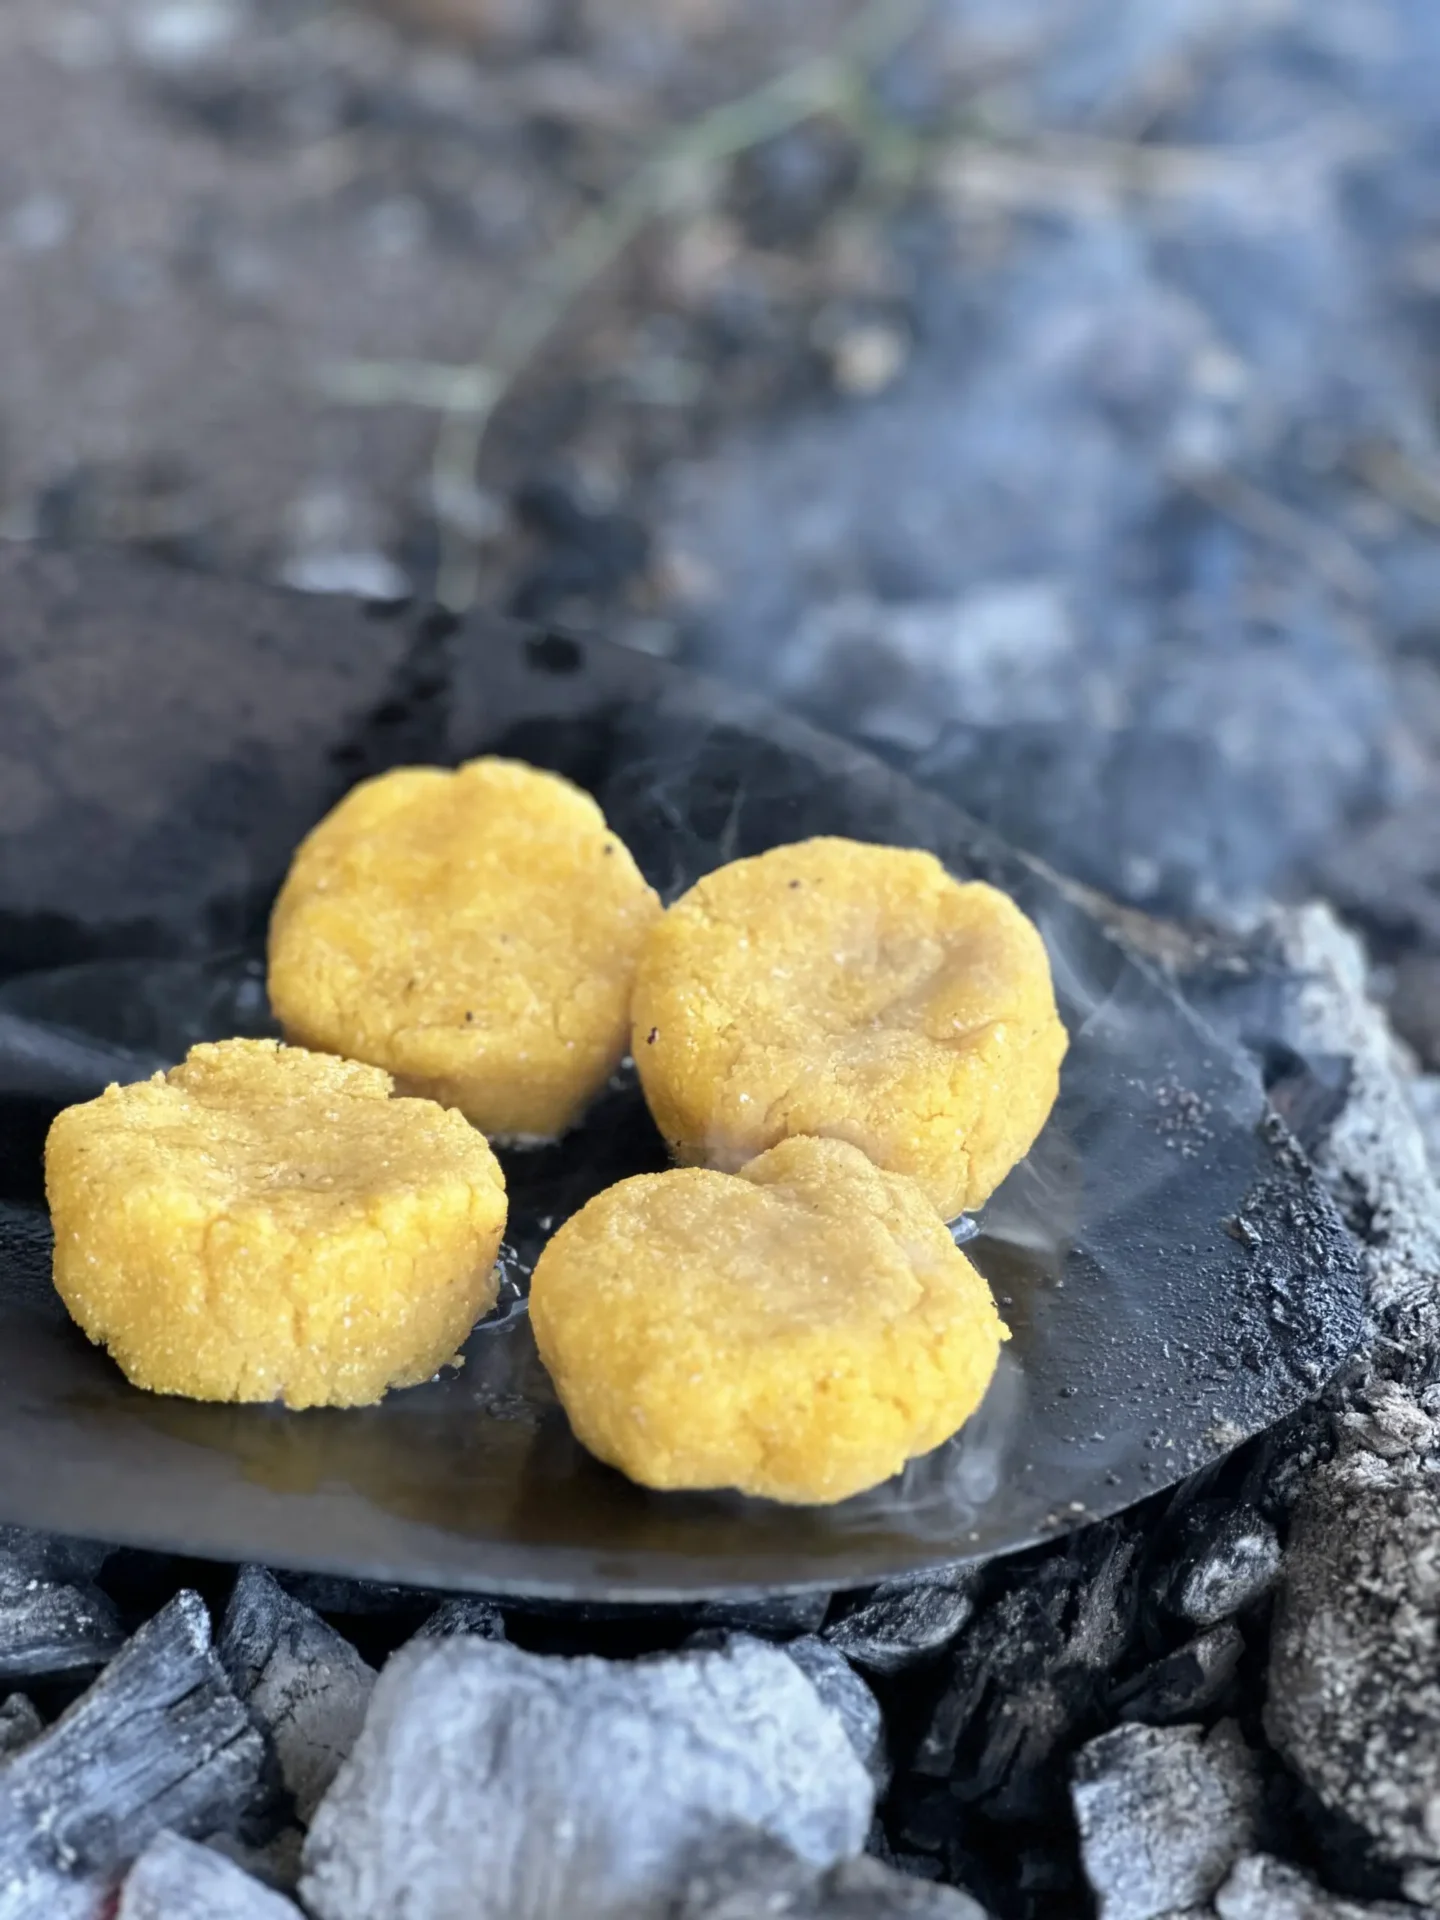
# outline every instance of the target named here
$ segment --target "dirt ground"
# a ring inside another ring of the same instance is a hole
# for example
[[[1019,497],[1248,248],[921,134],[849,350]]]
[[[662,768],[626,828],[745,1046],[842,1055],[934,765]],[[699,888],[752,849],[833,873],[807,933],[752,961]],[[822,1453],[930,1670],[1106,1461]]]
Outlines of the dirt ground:
[[[626,180],[669,132],[827,45],[846,12],[829,0],[780,7],[604,0],[553,8],[516,0],[387,0],[369,12],[299,0],[9,0],[0,19],[0,521],[6,534],[139,540],[189,563],[383,595],[432,584],[437,536],[431,411],[335,397],[347,361],[465,364],[483,356],[517,297],[542,283],[567,235]],[[531,604],[557,594],[527,578],[527,525],[543,541],[557,517],[622,509],[659,464],[817,377],[810,321],[827,285],[877,277],[874,259],[802,258],[814,230],[855,187],[854,142],[836,128],[748,170],[677,162],[660,195],[671,203],[612,272],[582,286],[557,343],[493,421],[473,487],[450,487],[439,520],[482,553],[481,593]],[[635,528],[601,525],[587,562],[602,591],[648,571],[646,544]]]
[[[898,757],[1017,839],[1142,907],[1225,913],[1272,893],[1322,886],[1374,933],[1381,958],[1418,939],[1426,950],[1426,1050],[1440,1060],[1440,896],[1434,850],[1440,722],[1440,13],[1431,0],[371,0],[8,0],[0,16],[0,538],[133,543],[184,566],[366,596],[433,595],[571,623],[737,675]]]

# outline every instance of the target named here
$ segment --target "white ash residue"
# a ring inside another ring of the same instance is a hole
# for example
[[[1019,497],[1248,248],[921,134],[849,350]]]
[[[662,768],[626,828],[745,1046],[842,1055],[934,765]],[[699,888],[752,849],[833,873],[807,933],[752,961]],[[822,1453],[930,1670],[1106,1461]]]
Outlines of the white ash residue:
[[[841,1723],[783,1651],[739,1637],[722,1648],[627,1663],[541,1658],[505,1644],[464,1639],[414,1644],[394,1657],[379,1681],[362,1737],[316,1816],[306,1848],[301,1895],[318,1920],[379,1920],[407,1909],[437,1920],[573,1920],[666,1920],[696,1857],[718,1829],[740,1825],[766,1832],[819,1868],[859,1853],[870,1823],[874,1788]]]

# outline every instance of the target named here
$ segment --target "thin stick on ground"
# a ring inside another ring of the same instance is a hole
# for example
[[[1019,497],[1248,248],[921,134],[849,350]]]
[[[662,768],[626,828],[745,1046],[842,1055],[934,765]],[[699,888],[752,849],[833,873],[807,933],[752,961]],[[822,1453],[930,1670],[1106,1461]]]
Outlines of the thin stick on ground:
[[[1201,500],[1251,534],[1306,560],[1338,594],[1360,603],[1372,602],[1379,588],[1378,577],[1369,562],[1336,528],[1314,521],[1232,470],[1218,470],[1206,473],[1178,472],[1174,478]]]
[[[457,524],[452,504],[472,491],[486,434],[496,411],[589,285],[614,264],[674,198],[675,184],[699,167],[716,165],[827,111],[846,108],[876,64],[904,42],[925,16],[929,0],[869,0],[828,53],[814,57],[676,131],[643,162],[624,187],[583,218],[549,258],[539,278],[502,311],[484,357],[467,366],[448,367],[422,362],[348,362],[329,370],[324,384],[332,397],[354,405],[411,404],[441,414],[431,469],[431,492],[441,538],[436,600],[458,612],[473,604],[479,585],[479,553],[473,537]]]

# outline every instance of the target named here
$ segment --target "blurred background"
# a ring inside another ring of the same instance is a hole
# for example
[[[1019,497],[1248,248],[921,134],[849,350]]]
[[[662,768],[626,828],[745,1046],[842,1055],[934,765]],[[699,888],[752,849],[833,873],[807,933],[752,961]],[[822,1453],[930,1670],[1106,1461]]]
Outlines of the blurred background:
[[[1440,7],[1432,0],[379,0],[6,0],[0,16],[0,539],[131,544],[175,566],[282,581],[305,592],[495,605],[737,676],[907,764],[1024,843],[1139,906],[1236,920],[1267,896],[1322,889],[1364,927],[1397,1023],[1440,1066],[1440,494]]]

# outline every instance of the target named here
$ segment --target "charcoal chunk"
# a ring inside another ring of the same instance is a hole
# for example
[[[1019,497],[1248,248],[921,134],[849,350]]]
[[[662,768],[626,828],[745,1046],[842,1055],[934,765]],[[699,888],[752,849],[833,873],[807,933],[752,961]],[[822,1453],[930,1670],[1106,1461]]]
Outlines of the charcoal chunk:
[[[421,1640],[446,1639],[458,1636],[469,1636],[491,1641],[504,1641],[507,1637],[503,1615],[495,1603],[481,1599],[460,1597],[446,1601],[423,1623],[414,1637]]]
[[[1254,1758],[1233,1722],[1223,1722],[1207,1737],[1196,1726],[1162,1729],[1126,1725],[1089,1743],[1075,1758],[1072,1797],[1085,1873],[1098,1901],[1100,1920],[1148,1920],[1209,1901],[1239,1856],[1254,1847],[1262,1787]]]
[[[1423,1902],[1440,1898],[1440,1532],[1440,1470],[1435,1461],[1437,1425],[1415,1401],[1392,1388],[1347,1434],[1348,1451],[1306,1483],[1298,1501],[1275,1620],[1265,1724],[1271,1739],[1330,1815],[1353,1824],[1370,1837],[1380,1859],[1402,1873],[1405,1893]]]
[[[944,1860],[964,1829],[965,1811],[949,1787],[914,1773],[902,1775],[886,1804],[886,1825],[897,1846],[909,1852],[938,1862]]]
[[[227,1611],[219,1647],[220,1658],[238,1695],[273,1748],[286,1789],[292,1795],[300,1821],[307,1823],[359,1734],[375,1679],[375,1673],[343,1637],[288,1593],[262,1568],[246,1567],[239,1576]]]
[[[1415,1920],[1415,1908],[1394,1903],[1357,1902],[1335,1897],[1295,1867],[1265,1855],[1253,1854],[1240,1860],[1214,1898],[1214,1908],[1219,1920],[1408,1920]]]
[[[822,1701],[839,1717],[853,1748],[870,1775],[878,1795],[884,1795],[891,1773],[885,1728],[879,1703],[868,1685],[841,1654],[816,1636],[805,1636],[786,1644],[785,1651],[811,1682]]]
[[[1167,1603],[1175,1614],[1199,1627],[1212,1627],[1254,1604],[1272,1589],[1280,1571],[1281,1549],[1274,1527],[1251,1508],[1239,1504],[1217,1512],[1207,1506],[1192,1530],[1193,1536],[1178,1557],[1168,1586]]]
[[[33,1567],[36,1573],[53,1581],[79,1585],[93,1582],[113,1550],[100,1542],[41,1532],[21,1526],[0,1526],[0,1553],[11,1555]]]
[[[5,1867],[0,1885],[0,1920],[112,1920],[113,1901],[107,1883],[93,1876],[76,1878],[56,1868],[30,1863],[18,1872]]]
[[[825,1626],[822,1637],[857,1666],[877,1674],[893,1674],[940,1651],[956,1637],[973,1612],[973,1579],[967,1578],[950,1585],[887,1585],[877,1589],[870,1597]]]
[[[291,1596],[316,1613],[357,1618],[414,1616],[417,1623],[444,1600],[444,1595],[387,1583],[325,1575],[286,1572],[278,1576],[280,1583]]]
[[[24,1694],[10,1695],[0,1707],[0,1760],[5,1759],[27,1745],[43,1731],[43,1723],[33,1704]]]
[[[959,1797],[1003,1818],[1057,1818],[1053,1758],[1063,1746],[1095,1728],[1103,1680],[1129,1640],[1136,1611],[1136,1542],[1121,1526],[1103,1523],[1078,1536],[1070,1553],[1050,1557],[1024,1573],[969,1623],[955,1644],[948,1680],[918,1744],[915,1763],[918,1773],[949,1780]]]
[[[132,1639],[95,1684],[48,1729],[0,1767],[0,1885],[6,1892],[0,1910],[5,1919],[93,1910],[85,1890],[110,1885],[163,1828],[199,1837],[236,1826],[255,1802],[264,1748],[212,1649],[209,1617],[198,1594],[182,1592]]]
[[[116,1610],[91,1579],[104,1557],[104,1550],[12,1527],[0,1528],[0,1682],[77,1673],[100,1668],[119,1650],[124,1638]]]
[[[1230,1690],[1245,1650],[1244,1638],[1232,1622],[1225,1621],[1150,1666],[1114,1691],[1111,1703],[1122,1721],[1161,1725],[1196,1718],[1217,1708]]]
[[[741,1825],[764,1830],[820,1868],[860,1851],[874,1807],[872,1785],[837,1719],[784,1652],[744,1637],[721,1648],[624,1663],[539,1657],[504,1644],[458,1637],[402,1647],[381,1674],[361,1738],[314,1819],[307,1844],[300,1897],[320,1920],[386,1920],[402,1908],[441,1920],[653,1920],[669,1915],[701,1850],[720,1832]]]
[[[884,1796],[891,1774],[883,1717],[877,1699],[865,1681],[842,1656],[815,1634],[784,1642],[784,1650],[806,1676],[825,1705],[837,1716],[856,1754],[870,1774],[878,1795]],[[716,1628],[704,1628],[686,1637],[685,1650],[698,1652],[722,1650],[750,1637]]]
[[[122,1890],[116,1920],[300,1920],[299,1911],[290,1900],[262,1885],[221,1854],[169,1832],[158,1834],[131,1868]]]
[[[286,1824],[277,1831],[267,1825],[267,1837],[258,1842],[235,1834],[210,1835],[205,1844],[231,1861],[252,1878],[273,1889],[289,1894],[296,1888],[300,1877],[304,1832],[297,1824]]]
[[[730,1629],[764,1638],[779,1639],[818,1632],[829,1610],[831,1595],[823,1590],[789,1594],[780,1594],[753,1600],[718,1600],[703,1602],[694,1609],[693,1620],[696,1629]]]
[[[740,1832],[725,1837],[690,1878],[674,1920],[832,1920],[985,1920],[984,1910],[970,1896],[958,1890],[902,1874],[876,1860],[862,1857],[822,1871],[764,1835]]]
[[[1407,1351],[1440,1351],[1440,1186],[1410,1096],[1409,1080],[1384,1013],[1368,998],[1366,952],[1326,906],[1316,905],[1274,918],[1273,927],[1284,963],[1303,983],[1296,1012],[1294,1042],[1302,1053],[1344,1054],[1352,1061],[1350,1096],[1344,1112],[1315,1156],[1317,1169],[1363,1241],[1371,1304],[1386,1331]]]

